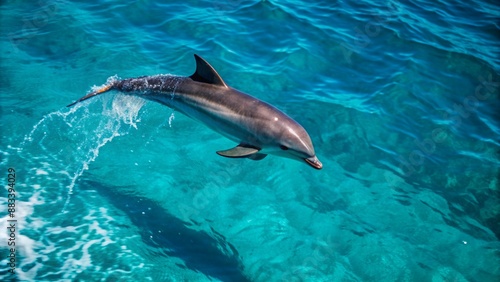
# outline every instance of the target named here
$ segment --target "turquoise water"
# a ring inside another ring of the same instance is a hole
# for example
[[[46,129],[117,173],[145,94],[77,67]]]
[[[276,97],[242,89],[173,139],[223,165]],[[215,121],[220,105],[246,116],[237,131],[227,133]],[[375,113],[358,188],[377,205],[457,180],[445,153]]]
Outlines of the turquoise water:
[[[0,281],[500,281],[500,123],[500,7],[497,1],[314,1],[188,1],[160,4],[155,1],[109,2],[62,1],[3,1],[0,6],[1,52],[1,167],[4,191],[0,196],[0,228],[8,231],[8,168],[16,169],[15,270],[9,264],[8,232],[0,232]],[[261,161],[222,158],[214,152],[236,145],[208,128],[162,105],[112,92],[71,108],[64,107],[115,75],[122,78],[159,74],[191,75],[194,70],[194,52],[209,61],[229,85],[268,102],[290,115],[308,130],[324,168],[320,172],[302,163],[272,155]]]

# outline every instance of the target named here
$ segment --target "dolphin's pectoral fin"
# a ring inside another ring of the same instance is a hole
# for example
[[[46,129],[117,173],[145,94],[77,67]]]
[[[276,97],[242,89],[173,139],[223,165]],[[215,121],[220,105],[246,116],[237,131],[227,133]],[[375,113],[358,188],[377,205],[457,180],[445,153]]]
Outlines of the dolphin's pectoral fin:
[[[256,153],[254,154],[253,154],[247,157],[248,158],[252,160],[255,160],[256,161],[264,159],[267,155],[267,154],[260,153]]]
[[[260,149],[244,145],[239,145],[235,147],[234,148],[222,151],[217,151],[217,155],[218,154],[225,157],[234,158],[244,158],[249,157],[259,152]]]

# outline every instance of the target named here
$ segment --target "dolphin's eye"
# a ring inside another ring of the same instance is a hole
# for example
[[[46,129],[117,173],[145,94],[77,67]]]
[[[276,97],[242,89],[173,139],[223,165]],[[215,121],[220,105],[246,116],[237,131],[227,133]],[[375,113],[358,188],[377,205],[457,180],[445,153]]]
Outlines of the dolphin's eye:
[[[288,150],[288,147],[284,146],[285,145],[280,145],[280,148],[283,150]]]

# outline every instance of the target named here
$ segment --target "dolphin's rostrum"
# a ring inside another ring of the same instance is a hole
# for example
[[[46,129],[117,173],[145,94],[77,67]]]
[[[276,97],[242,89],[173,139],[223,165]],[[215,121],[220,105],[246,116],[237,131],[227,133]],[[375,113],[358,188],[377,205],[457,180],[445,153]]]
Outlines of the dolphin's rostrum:
[[[148,76],[114,81],[72,103],[68,107],[85,100],[110,90],[117,90],[125,94],[134,95],[163,104],[192,118],[197,120],[230,139],[240,144],[229,150],[216,151],[219,155],[232,158],[249,158],[255,160],[263,159],[268,153],[303,161],[317,169],[322,169],[322,164],[316,156],[310,137],[304,128],[290,117],[269,104],[228,86],[211,65],[198,55],[194,55],[196,60],[196,70],[193,75],[186,77],[167,75]]]

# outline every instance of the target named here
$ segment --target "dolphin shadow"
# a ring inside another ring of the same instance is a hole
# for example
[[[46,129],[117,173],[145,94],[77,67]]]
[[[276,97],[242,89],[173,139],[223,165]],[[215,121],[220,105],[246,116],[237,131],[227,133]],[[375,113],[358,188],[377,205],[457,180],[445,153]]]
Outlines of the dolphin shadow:
[[[167,256],[180,258],[185,263],[177,266],[205,274],[208,279],[214,278],[223,281],[251,281],[242,273],[243,266],[236,248],[221,235],[212,228],[212,235],[202,230],[198,231],[188,227],[190,223],[185,222],[170,214],[158,204],[150,199],[117,192],[115,187],[107,187],[93,181],[86,181],[80,185],[84,186],[98,190],[99,194],[108,198],[113,205],[126,213],[133,223],[138,227],[143,242]]]

